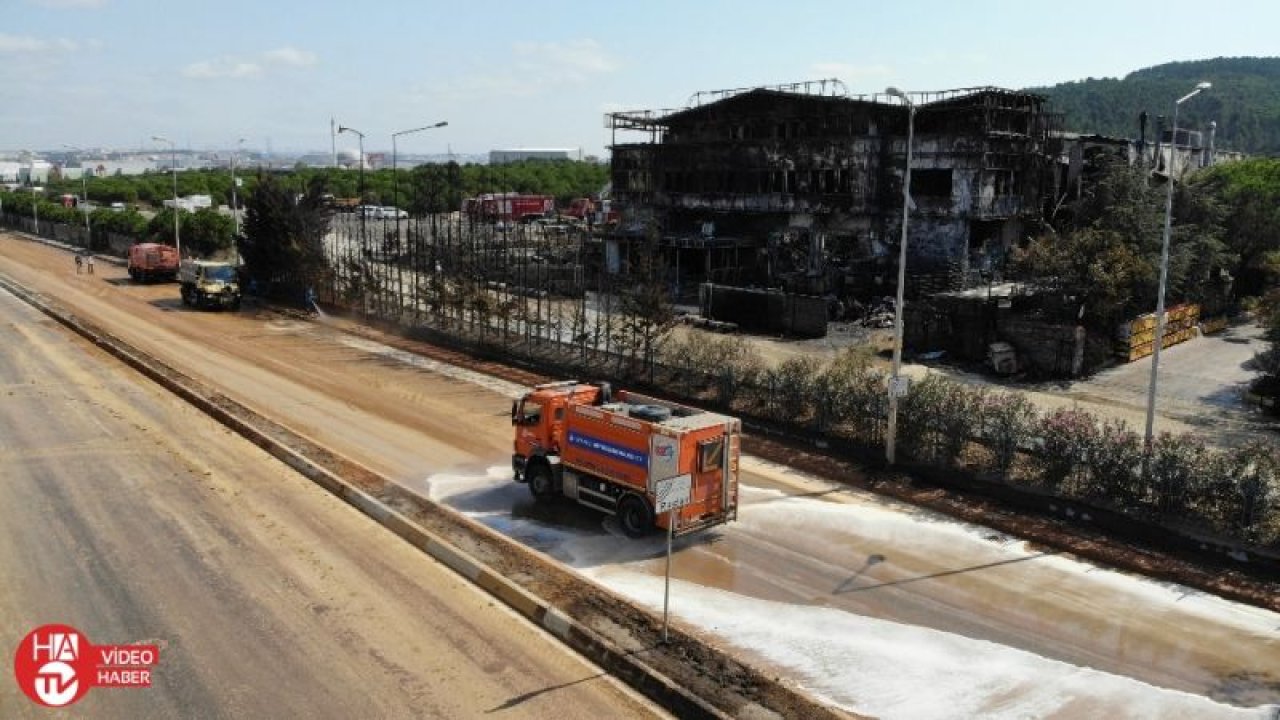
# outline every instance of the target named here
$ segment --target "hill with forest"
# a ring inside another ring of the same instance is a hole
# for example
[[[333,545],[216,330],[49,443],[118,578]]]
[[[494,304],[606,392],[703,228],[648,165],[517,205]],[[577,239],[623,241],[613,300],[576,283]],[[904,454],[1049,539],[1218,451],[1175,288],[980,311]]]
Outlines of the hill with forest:
[[[1025,90],[1049,97],[1052,111],[1064,113],[1064,130],[1132,138],[1139,137],[1139,114],[1145,111],[1149,115],[1147,138],[1154,139],[1158,116],[1170,117],[1175,101],[1193,90],[1198,82],[1212,82],[1212,88],[1179,107],[1178,127],[1207,131],[1210,122],[1217,122],[1215,144],[1218,148],[1258,155],[1280,156],[1280,57],[1236,57],[1169,63],[1136,71],[1122,78],[1091,78],[1045,87],[1033,87]]]

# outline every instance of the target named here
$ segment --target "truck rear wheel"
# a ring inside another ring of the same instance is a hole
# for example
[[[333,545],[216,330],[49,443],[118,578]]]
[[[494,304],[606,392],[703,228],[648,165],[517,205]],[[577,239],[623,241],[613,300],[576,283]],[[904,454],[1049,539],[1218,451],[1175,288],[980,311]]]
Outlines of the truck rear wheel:
[[[527,483],[534,498],[540,502],[549,502],[557,495],[550,466],[544,462],[539,462],[530,466],[526,472]]]
[[[633,494],[628,494],[619,502],[617,516],[623,531],[629,538],[639,538],[651,532],[654,526],[654,516],[649,504],[642,498]]]

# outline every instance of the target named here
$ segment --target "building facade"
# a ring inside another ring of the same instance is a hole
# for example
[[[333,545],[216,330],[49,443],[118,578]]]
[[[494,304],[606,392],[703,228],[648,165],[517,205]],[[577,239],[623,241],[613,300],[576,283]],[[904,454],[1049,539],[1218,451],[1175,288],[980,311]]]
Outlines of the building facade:
[[[612,182],[614,204],[623,218],[614,241],[655,235],[681,280],[767,284],[798,292],[842,294],[886,274],[886,265],[895,263],[901,228],[909,105],[891,96],[850,97],[829,81],[696,95],[691,107],[679,110],[614,113],[605,119],[614,132]],[[1045,199],[1053,195],[1050,138],[1056,122],[1040,96],[993,87],[909,95],[915,107],[911,186],[913,205],[908,230],[908,268],[915,279],[938,273],[960,276],[1001,263],[1006,251],[1038,222]],[[616,142],[619,130],[647,133],[642,142]]]

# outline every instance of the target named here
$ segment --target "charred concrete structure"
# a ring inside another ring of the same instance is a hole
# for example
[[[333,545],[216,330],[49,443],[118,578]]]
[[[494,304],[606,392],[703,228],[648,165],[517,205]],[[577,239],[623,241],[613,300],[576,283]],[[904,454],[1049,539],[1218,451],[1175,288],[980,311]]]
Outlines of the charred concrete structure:
[[[850,96],[839,81],[828,80],[773,87],[698,93],[683,110],[611,113],[605,122],[612,130],[612,193],[622,220],[609,242],[613,269],[620,266],[629,243],[656,237],[668,270],[680,287],[706,281],[783,287],[790,292],[839,296],[882,295],[891,292],[900,229],[909,108],[888,95]],[[1001,265],[1008,249],[1036,228],[1046,204],[1054,196],[1056,148],[1050,147],[1058,122],[1041,96],[989,87],[911,94],[916,107],[911,189],[914,205],[909,225],[908,284],[910,292],[952,289]],[[642,142],[618,143],[618,131],[646,132]]]

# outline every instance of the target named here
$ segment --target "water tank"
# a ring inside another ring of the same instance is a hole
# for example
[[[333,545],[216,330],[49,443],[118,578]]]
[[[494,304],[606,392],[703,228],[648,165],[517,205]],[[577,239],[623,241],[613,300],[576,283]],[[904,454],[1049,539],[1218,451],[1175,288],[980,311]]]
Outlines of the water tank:
[[[651,422],[661,422],[670,419],[672,413],[670,408],[664,406],[647,404],[631,405],[629,411],[629,416],[639,419]]]

